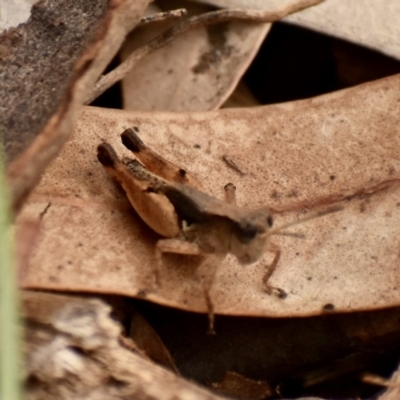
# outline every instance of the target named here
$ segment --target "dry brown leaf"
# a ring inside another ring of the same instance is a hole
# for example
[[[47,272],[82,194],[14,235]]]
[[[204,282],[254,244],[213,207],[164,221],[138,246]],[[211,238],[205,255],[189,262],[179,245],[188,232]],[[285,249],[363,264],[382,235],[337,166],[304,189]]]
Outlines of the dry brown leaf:
[[[272,398],[273,391],[267,382],[258,380],[258,381],[250,379],[240,374],[231,371],[227,371],[223,379],[219,382],[211,384],[214,391],[222,395],[240,399],[255,400],[262,400]]]
[[[247,68],[255,55],[270,28],[271,24],[258,24],[234,21],[229,23],[224,23],[198,28],[178,37],[168,45],[142,59],[122,82],[124,108],[129,110],[205,111],[219,108],[228,97]],[[128,39],[122,51],[122,59],[126,58],[141,43],[149,41],[166,29],[166,24],[151,24],[132,33]],[[200,14],[209,10],[203,6],[188,3],[184,6],[189,10],[189,17]],[[167,26],[177,23],[169,21]]]
[[[145,355],[158,364],[163,366],[179,375],[178,370],[170,353],[155,330],[143,316],[134,310],[131,314],[131,319],[129,336],[135,344]]]
[[[289,295],[285,300],[266,295],[262,289],[262,277],[272,256],[268,253],[259,263],[245,268],[229,257],[220,266],[211,294],[218,313],[237,315],[283,316],[313,315],[333,311],[346,312],[399,305],[399,255],[400,241],[398,209],[400,161],[397,146],[398,107],[400,75],[313,99],[278,105],[204,113],[164,113],[128,112],[86,108],[71,139],[44,178],[21,216],[21,220],[37,216],[51,202],[42,222],[42,235],[24,283],[25,287],[115,293],[143,297],[156,302],[195,311],[206,311],[196,268],[197,259],[165,255],[161,289],[148,292],[154,261],[154,247],[157,237],[135,215],[121,191],[108,178],[96,159],[95,150],[98,143],[106,139],[122,155],[129,155],[120,142],[119,134],[132,124],[139,127],[143,139],[159,153],[194,173],[210,193],[220,197],[223,185],[232,181],[237,187],[238,204],[247,207],[269,206],[277,212],[276,225],[301,217],[303,209],[315,209],[325,204],[340,203],[344,211],[311,221],[297,228],[307,236],[304,240],[278,236],[272,240],[282,248],[282,258],[270,281],[272,285],[283,288]],[[225,154],[247,172],[243,177],[220,159]]]

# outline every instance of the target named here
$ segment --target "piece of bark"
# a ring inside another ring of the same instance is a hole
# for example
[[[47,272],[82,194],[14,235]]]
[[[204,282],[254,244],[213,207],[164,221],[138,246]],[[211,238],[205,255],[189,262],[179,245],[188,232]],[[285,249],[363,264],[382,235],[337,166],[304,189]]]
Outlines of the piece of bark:
[[[41,175],[48,164],[57,154],[71,133],[85,96],[115,54],[126,35],[137,23],[148,1],[118,0],[99,0],[95,2],[79,1],[69,2],[43,0],[33,6],[31,16],[27,22],[4,32],[0,38],[0,130],[7,161],[7,174],[10,184],[14,211],[18,211],[30,191],[39,180]]]
[[[109,317],[110,307],[99,300],[34,292],[23,292],[23,314],[26,326],[25,331],[24,351],[26,360],[26,398],[30,400],[71,399],[81,398],[90,399],[124,399],[128,398],[143,399],[185,399],[190,398],[215,400],[222,399],[182,379],[121,346],[119,340],[121,330],[118,324]]]

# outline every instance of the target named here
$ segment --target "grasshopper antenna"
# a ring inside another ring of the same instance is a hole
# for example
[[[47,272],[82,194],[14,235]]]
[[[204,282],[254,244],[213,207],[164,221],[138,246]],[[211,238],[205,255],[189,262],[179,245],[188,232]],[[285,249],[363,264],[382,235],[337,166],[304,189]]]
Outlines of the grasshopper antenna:
[[[271,233],[274,235],[284,236],[298,238],[305,238],[305,235],[301,233],[283,232],[279,231]],[[281,227],[278,228],[281,229]],[[304,222],[303,220],[302,222]],[[300,224],[300,221],[299,222]]]
[[[343,207],[337,206],[336,207],[332,207],[326,210],[321,211],[316,213],[314,213],[306,217],[293,222],[288,223],[277,227],[273,229],[271,229],[270,234],[271,235],[291,236],[292,237],[304,238],[304,235],[300,234],[293,233],[287,232],[281,232],[284,230],[288,228],[296,225],[301,224],[310,220],[317,218],[336,212],[340,211],[344,208]]]

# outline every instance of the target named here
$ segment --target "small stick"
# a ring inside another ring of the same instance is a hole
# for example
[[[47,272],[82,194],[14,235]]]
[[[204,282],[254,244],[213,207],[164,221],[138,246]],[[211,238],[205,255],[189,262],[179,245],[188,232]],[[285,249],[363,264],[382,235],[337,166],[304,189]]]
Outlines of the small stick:
[[[236,171],[242,176],[246,175],[247,173],[234,162],[229,156],[223,154],[222,159],[228,166]]]
[[[178,36],[188,31],[198,27],[229,21],[242,21],[260,23],[269,23],[277,21],[289,15],[302,10],[322,3],[325,0],[298,0],[290,4],[285,5],[275,10],[255,10],[233,9],[220,10],[199,15],[185,20],[169,29],[143,46],[134,51],[126,60],[113,70],[99,79],[85,101],[85,105],[90,103],[117,82],[125,77],[130,70],[144,57],[156,50],[168,44]]]
[[[386,379],[380,376],[374,374],[366,373],[362,375],[361,380],[366,383],[368,384],[380,386],[390,388],[399,388],[400,386],[400,385],[393,382],[389,379]]]
[[[180,8],[182,9],[171,10],[171,11],[162,12],[147,16],[142,17],[140,20],[140,25],[142,26],[152,22],[156,22],[168,19],[173,19],[180,18],[186,15],[188,11],[184,8]]]

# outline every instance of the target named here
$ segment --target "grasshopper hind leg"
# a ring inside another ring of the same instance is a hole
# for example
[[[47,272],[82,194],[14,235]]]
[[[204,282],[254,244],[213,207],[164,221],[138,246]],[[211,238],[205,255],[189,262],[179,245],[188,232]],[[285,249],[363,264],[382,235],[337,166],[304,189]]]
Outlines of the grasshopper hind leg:
[[[167,180],[184,184],[197,188],[201,188],[201,186],[194,177],[189,174],[186,170],[172,163],[145,145],[144,143],[133,129],[127,128],[121,135],[121,139],[124,146],[134,153],[137,158],[151,171],[155,174]]]

